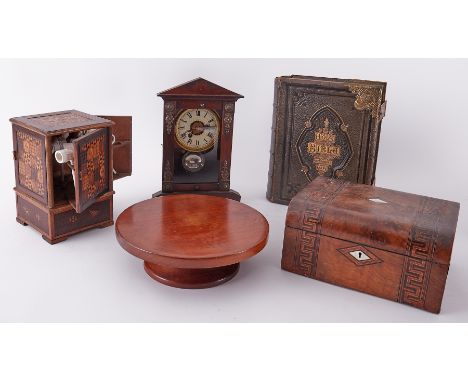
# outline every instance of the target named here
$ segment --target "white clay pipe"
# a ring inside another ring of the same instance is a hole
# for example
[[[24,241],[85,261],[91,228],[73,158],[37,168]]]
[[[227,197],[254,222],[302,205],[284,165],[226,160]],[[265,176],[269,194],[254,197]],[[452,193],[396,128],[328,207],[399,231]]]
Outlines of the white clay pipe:
[[[112,134],[112,145],[114,145],[116,141],[116,138],[114,134]],[[113,167],[113,173],[114,175],[118,173],[116,171]]]
[[[73,144],[69,143],[64,143],[63,146],[64,148],[60,150],[55,151],[55,158],[58,163],[62,164],[73,161]]]
[[[63,146],[64,148],[60,150],[55,151],[55,155],[54,153],[55,158],[58,163],[63,164],[70,162],[72,172],[73,182],[75,182],[75,172],[73,168],[73,144],[71,143],[64,143]]]

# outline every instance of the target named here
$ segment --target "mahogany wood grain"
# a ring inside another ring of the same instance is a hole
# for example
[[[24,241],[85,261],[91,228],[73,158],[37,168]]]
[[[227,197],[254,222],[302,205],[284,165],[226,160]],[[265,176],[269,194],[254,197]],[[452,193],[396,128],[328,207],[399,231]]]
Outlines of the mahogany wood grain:
[[[239,262],[245,260],[261,251],[267,243],[269,225],[264,216],[254,209],[244,204],[228,199],[204,195],[180,194],[159,197],[138,203],[126,209],[117,219],[115,228],[117,240],[123,248],[131,254],[145,261],[145,269],[151,277],[166,284],[182,288],[203,288],[217,285],[230,279],[236,274]]]

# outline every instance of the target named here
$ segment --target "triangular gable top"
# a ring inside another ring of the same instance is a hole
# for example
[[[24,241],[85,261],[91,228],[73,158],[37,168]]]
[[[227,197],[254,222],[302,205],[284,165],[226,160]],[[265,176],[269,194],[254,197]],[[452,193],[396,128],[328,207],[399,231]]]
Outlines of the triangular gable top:
[[[198,78],[193,80],[169,89],[158,93],[158,96],[165,98],[176,97],[199,98],[208,98],[215,97],[233,99],[243,98],[243,96],[204,79],[202,78]]]

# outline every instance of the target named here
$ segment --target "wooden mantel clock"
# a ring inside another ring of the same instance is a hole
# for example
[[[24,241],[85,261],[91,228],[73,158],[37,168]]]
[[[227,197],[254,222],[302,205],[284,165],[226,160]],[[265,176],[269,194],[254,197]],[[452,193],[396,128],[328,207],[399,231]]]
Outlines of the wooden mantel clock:
[[[196,193],[224,197],[239,201],[241,195],[230,188],[231,155],[235,102],[243,96],[201,78],[199,78],[162,92],[158,94],[164,101],[163,157],[162,170],[162,191],[155,193],[153,197],[170,194],[181,193]]]
[[[23,225],[29,225],[41,233],[43,238],[51,244],[57,243],[76,233],[95,227],[105,227],[113,224],[113,180],[132,174],[131,147],[132,118],[128,116],[96,116],[73,110],[65,111],[11,118],[13,137],[16,188],[17,221]]]

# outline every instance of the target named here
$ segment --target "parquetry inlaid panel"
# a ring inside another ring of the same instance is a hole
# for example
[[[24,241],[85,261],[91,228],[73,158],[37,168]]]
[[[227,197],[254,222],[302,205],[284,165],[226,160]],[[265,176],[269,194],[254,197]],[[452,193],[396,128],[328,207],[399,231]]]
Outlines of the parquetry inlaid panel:
[[[34,119],[35,124],[45,126],[52,127],[72,125],[80,125],[86,123],[90,123],[92,120],[84,115],[67,112],[60,114],[56,114],[46,115],[38,117],[30,117]]]
[[[53,132],[57,132],[65,130],[86,127],[91,127],[96,124],[109,126],[113,124],[110,121],[100,117],[73,110],[67,110],[65,111],[34,115],[12,118],[11,121],[27,126],[46,134]]]
[[[108,161],[108,138],[106,129],[99,129],[75,141],[75,154],[77,157],[75,167],[77,170],[77,176],[75,179],[76,205],[77,212],[81,212],[94,202],[97,197],[108,190]],[[79,186],[76,187],[77,181]]]
[[[18,128],[16,131],[18,170],[18,184],[36,194],[42,198],[46,198],[46,183],[44,147],[44,141],[40,137]]]

